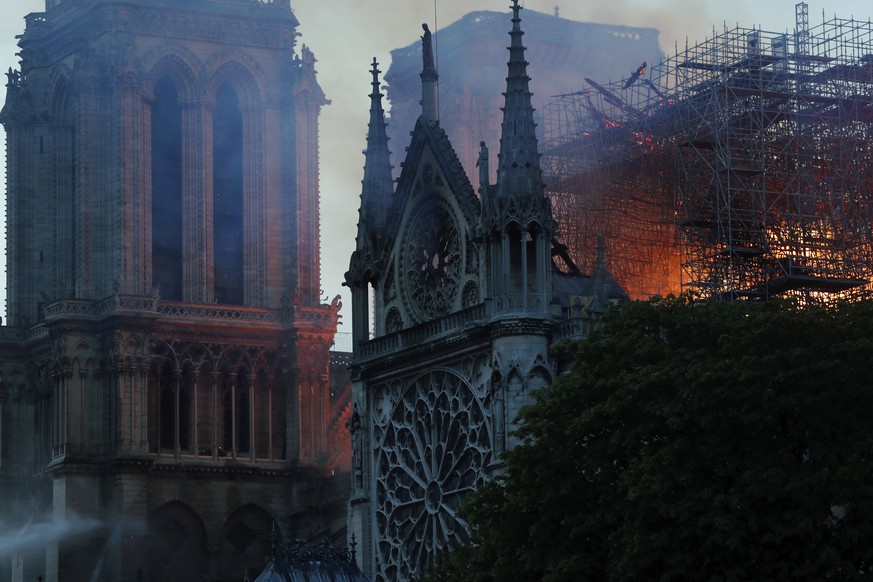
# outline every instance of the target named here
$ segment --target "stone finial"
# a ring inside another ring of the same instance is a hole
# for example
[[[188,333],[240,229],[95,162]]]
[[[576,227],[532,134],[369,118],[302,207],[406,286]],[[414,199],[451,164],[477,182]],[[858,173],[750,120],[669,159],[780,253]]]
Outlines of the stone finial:
[[[422,28],[424,32],[422,36],[422,50],[423,68],[420,76],[422,83],[422,116],[426,121],[433,122],[438,122],[439,118],[438,107],[438,75],[435,64],[432,35],[426,23],[422,23]]]
[[[489,185],[489,151],[486,145],[485,141],[480,141],[480,151],[476,165],[479,169],[479,192],[484,195]]]
[[[422,28],[424,32],[421,38],[422,40],[422,47],[423,69],[422,74],[430,73],[432,72],[436,75],[436,69],[434,56],[433,52],[432,35],[431,31],[426,23],[422,23]]]
[[[513,0],[512,7],[513,12],[507,76],[497,173],[497,198],[529,197],[539,199],[545,197],[536,135],[533,109],[525,56],[525,47],[522,40],[524,33],[521,27],[520,6],[518,0]]]

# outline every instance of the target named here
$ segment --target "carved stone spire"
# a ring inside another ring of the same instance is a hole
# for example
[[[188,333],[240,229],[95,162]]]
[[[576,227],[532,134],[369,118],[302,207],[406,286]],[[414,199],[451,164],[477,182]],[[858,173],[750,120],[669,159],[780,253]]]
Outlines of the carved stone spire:
[[[367,239],[374,243],[376,234],[384,225],[393,194],[393,180],[385,118],[380,87],[378,63],[374,56],[372,64],[372,86],[370,112],[367,140],[367,146],[364,151],[365,159],[360,208],[357,246],[360,250]]]
[[[354,350],[357,355],[360,344],[368,339],[370,330],[369,315],[370,308],[369,287],[377,275],[379,267],[377,253],[380,238],[386,223],[388,211],[393,197],[393,180],[385,118],[380,87],[378,63],[374,56],[372,64],[372,84],[370,114],[367,138],[367,146],[364,151],[365,161],[355,250],[351,256],[349,269],[345,274],[345,283],[352,291],[352,334]]]
[[[550,200],[544,192],[529,86],[519,14],[521,8],[517,0],[513,0],[512,7],[513,11],[510,52],[497,170],[497,186],[487,188],[488,196],[482,196],[483,210],[483,227],[492,246],[488,271],[490,291],[497,300],[498,309],[520,310],[541,315],[548,315],[551,298],[551,255],[550,242],[555,233],[556,225],[552,218]]]
[[[423,68],[420,76],[422,83],[422,118],[427,121],[435,123],[439,121],[438,102],[438,74],[436,69],[433,51],[432,36],[427,24],[421,24],[424,32],[422,38],[422,48]]]
[[[538,148],[529,85],[530,78],[527,73],[527,63],[524,56],[525,48],[522,42],[521,20],[519,14],[521,8],[517,0],[513,0],[511,7],[513,11],[510,52],[503,118],[500,145],[497,180],[498,188],[497,197],[506,197],[529,196],[538,198],[544,195]]]
[[[590,282],[593,298],[588,310],[592,313],[604,313],[611,304],[628,301],[629,297],[608,269],[606,263],[606,246],[603,234],[597,236],[597,243],[596,247],[597,261],[595,269],[591,276]]]

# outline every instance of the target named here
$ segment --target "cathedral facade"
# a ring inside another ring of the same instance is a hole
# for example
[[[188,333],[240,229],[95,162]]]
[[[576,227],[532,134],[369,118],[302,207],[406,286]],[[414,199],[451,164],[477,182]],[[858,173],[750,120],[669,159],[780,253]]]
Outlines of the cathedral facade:
[[[361,544],[359,555],[363,571],[377,581],[409,580],[427,571],[440,552],[466,539],[466,526],[456,513],[463,497],[501,470],[500,454],[515,444],[511,424],[534,390],[549,385],[562,368],[550,353],[550,346],[563,338],[585,336],[593,317],[626,296],[606,269],[602,248],[595,272],[588,276],[579,272],[562,247],[542,180],[518,1],[514,1],[508,68],[495,183],[490,183],[490,157],[486,143],[480,143],[477,190],[473,186],[440,123],[436,72],[428,27],[422,36],[421,108],[397,183],[393,183],[378,67],[374,59],[370,117],[356,247],[345,279],[352,292],[354,354],[352,364],[352,490],[349,531]]]
[[[4,535],[0,580],[237,580],[267,563],[272,528],[286,539],[326,536],[343,528],[345,508],[331,474],[342,467],[347,407],[330,394],[330,352],[340,305],[320,298],[318,117],[327,100],[316,79],[314,54],[296,42],[298,24],[288,0],[90,0],[46,0],[46,11],[28,15],[20,42],[21,69],[7,72],[7,98],[0,117],[7,134],[8,321],[0,329],[0,518]]]

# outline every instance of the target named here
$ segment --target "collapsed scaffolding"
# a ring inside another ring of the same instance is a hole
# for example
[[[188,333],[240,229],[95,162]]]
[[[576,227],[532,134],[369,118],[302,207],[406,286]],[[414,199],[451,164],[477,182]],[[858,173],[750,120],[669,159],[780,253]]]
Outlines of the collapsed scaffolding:
[[[596,237],[606,237],[611,269],[633,297],[691,289],[706,297],[734,299],[796,295],[805,301],[820,302],[869,294],[873,277],[873,237],[870,230],[873,199],[873,24],[836,17],[810,29],[806,4],[796,5],[797,27],[792,35],[738,27],[724,31],[649,68],[645,63],[622,82],[601,84],[586,78],[587,90],[553,97],[543,113],[546,127],[543,167],[563,241],[580,266],[591,268]]]

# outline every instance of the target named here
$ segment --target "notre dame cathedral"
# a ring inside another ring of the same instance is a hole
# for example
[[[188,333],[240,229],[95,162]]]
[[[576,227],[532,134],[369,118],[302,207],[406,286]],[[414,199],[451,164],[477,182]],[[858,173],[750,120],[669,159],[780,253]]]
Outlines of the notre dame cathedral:
[[[273,524],[284,539],[311,538],[342,530],[346,508],[329,475],[341,463],[334,440],[346,436],[343,407],[329,391],[330,354],[340,304],[321,300],[319,253],[318,117],[327,101],[316,80],[313,53],[295,43],[298,25],[288,0],[46,0],[45,12],[29,14],[20,43],[21,69],[8,71],[7,96],[0,118],[7,134],[8,232],[8,317],[0,341],[0,580],[88,581],[239,580],[268,557]]]
[[[393,181],[377,63],[373,62],[370,116],[356,246],[345,281],[352,291],[354,355],[351,369],[353,385],[351,428],[354,453],[349,531],[361,542],[360,558],[364,573],[380,581],[408,580],[427,570],[436,554],[467,534],[455,511],[465,495],[500,470],[500,453],[513,445],[512,422],[533,391],[549,384],[563,368],[550,353],[550,346],[563,338],[585,336],[593,319],[611,304],[627,297],[606,268],[601,243],[595,271],[589,276],[581,274],[557,239],[558,233],[542,178],[518,1],[513,0],[513,14],[496,183],[490,183],[490,156],[485,142],[480,145],[478,197],[439,122],[437,76],[428,28],[422,38],[422,106],[396,186]]]

